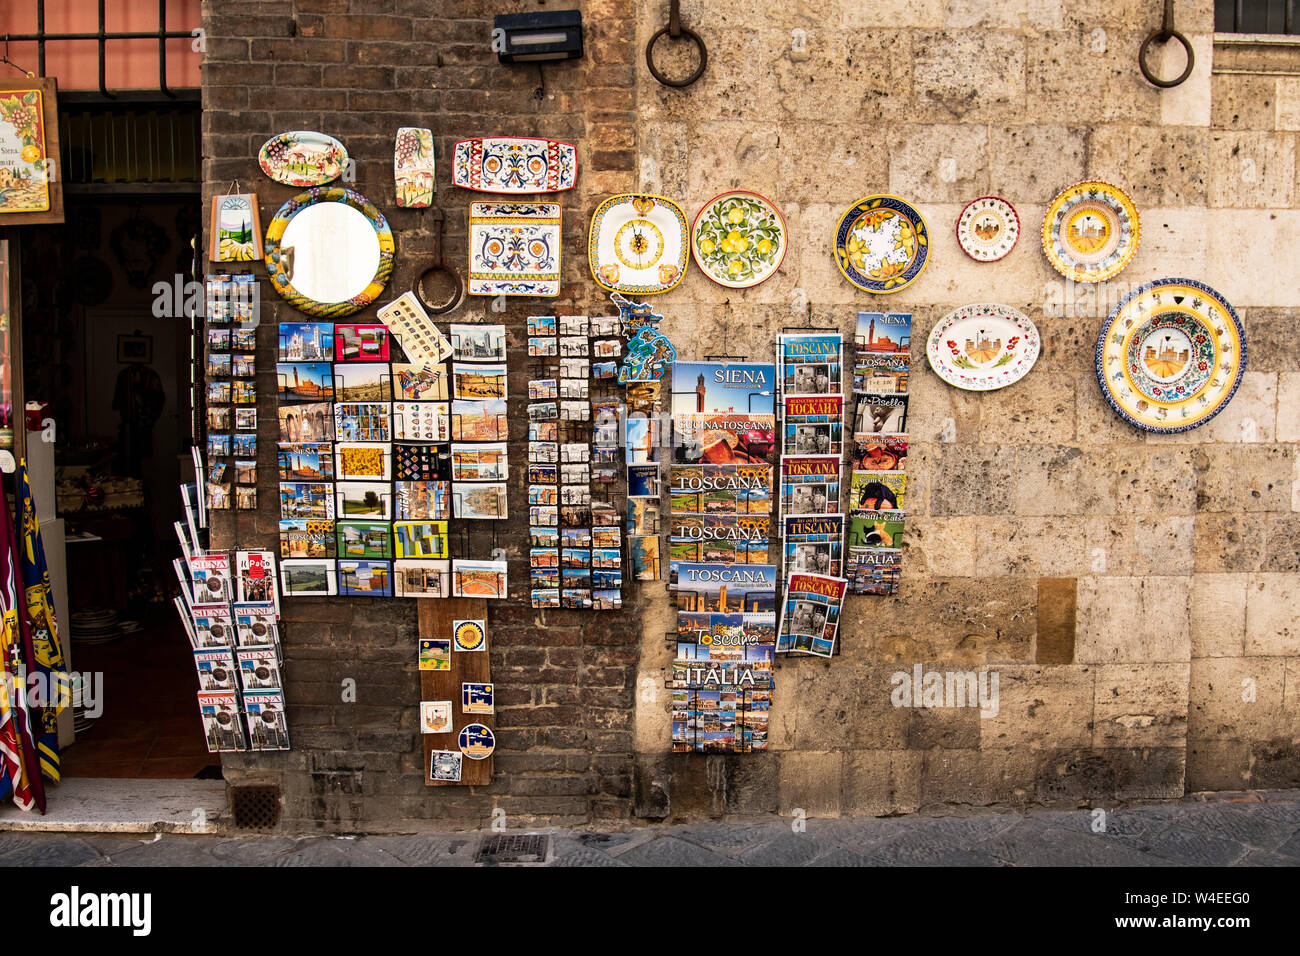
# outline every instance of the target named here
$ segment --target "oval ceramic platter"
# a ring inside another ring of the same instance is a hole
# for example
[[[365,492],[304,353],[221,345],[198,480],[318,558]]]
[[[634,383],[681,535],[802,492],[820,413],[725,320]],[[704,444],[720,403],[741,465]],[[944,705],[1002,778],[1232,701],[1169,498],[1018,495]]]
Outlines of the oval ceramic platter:
[[[1161,433],[1183,432],[1205,423],[1226,407],[1240,383],[1246,366],[1246,346],[1243,328],[1232,306],[1215,290],[1194,280],[1168,278],[1141,285],[1120,301],[1101,330],[1096,347],[1096,369],[1103,392],[1116,412],[1129,423],[1144,430]]]
[[[747,288],[760,284],[776,272],[785,256],[787,232],[785,222],[779,210],[766,198],[754,192],[738,190],[721,194],[708,202],[698,213],[692,227],[691,254],[697,266],[712,281],[729,288]]]
[[[963,306],[948,314],[933,327],[927,343],[927,358],[935,373],[947,383],[961,389],[976,391],[988,391],[1003,388],[1023,378],[1032,368],[1040,354],[1041,340],[1035,325],[1026,315],[1006,305],[986,303]]]
[[[837,226],[835,242],[835,258],[840,271],[853,285],[868,292],[883,294],[898,292],[918,278],[928,262],[929,246],[929,230],[919,211],[908,202],[892,195],[866,196],[843,214]]]
[[[345,147],[333,137],[317,132],[300,130],[282,133],[272,137],[260,149],[258,159],[262,171],[275,182],[294,187],[313,187],[326,184],[338,178],[346,168],[349,160]]]
[[[576,147],[572,144],[539,138],[521,137],[470,138],[456,142],[453,148],[453,185],[476,191],[512,194],[527,194],[564,191],[575,188],[577,167]]]
[[[965,253],[971,258],[981,262],[992,262],[1002,259],[1011,252],[1019,237],[1020,223],[1015,209],[1007,200],[994,196],[984,196],[974,200],[963,209],[956,226],[956,232],[959,244]]]
[[[667,292],[681,283],[688,261],[689,229],[684,213],[678,204],[663,197],[647,194],[621,194],[607,198],[597,207],[590,224],[588,246],[589,265],[596,282],[605,289],[614,292],[644,295]]]
[[[1140,239],[1140,222],[1136,206],[1120,188],[1104,182],[1088,181],[1070,187],[1057,195],[1049,206],[1042,227],[1042,243],[1044,252],[1055,269],[1067,278],[1081,282],[1101,282],[1112,278],[1125,268],[1136,253]]]

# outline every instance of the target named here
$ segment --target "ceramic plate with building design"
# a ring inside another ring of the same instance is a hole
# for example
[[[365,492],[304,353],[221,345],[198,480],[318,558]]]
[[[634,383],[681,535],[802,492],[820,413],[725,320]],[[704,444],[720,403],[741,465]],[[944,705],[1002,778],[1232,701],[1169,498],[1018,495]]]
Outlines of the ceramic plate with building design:
[[[509,295],[539,297],[558,296],[560,284],[561,235],[561,206],[553,203],[486,202],[471,204],[469,223],[469,294],[483,296]]]
[[[588,246],[589,265],[596,283],[608,291],[642,295],[663,293],[675,288],[681,281],[687,266],[690,231],[684,213],[678,204],[663,197],[647,194],[621,194],[607,198],[597,207],[590,224]]]
[[[1103,392],[1120,417],[1138,428],[1159,433],[1183,432],[1205,423],[1227,406],[1243,378],[1246,362],[1246,345],[1243,327],[1233,308],[1217,291],[1197,281],[1170,277],[1142,285],[1121,300],[1100,331],[1094,361]]]
[[[299,130],[286,132],[271,137],[260,149],[258,159],[262,171],[275,182],[294,187],[312,187],[324,185],[338,178],[347,167],[349,160],[347,150],[337,139],[319,132]]]
[[[484,192],[523,194],[566,191],[575,187],[577,166],[576,147],[572,144],[539,138],[521,137],[498,137],[494,138],[477,138],[459,141],[453,146],[453,184],[467,189]]]
[[[1048,207],[1042,227],[1042,244],[1045,254],[1055,269],[1068,279],[1081,282],[1101,282],[1112,278],[1125,268],[1136,253],[1140,239],[1140,220],[1135,204],[1119,187],[1104,182],[1088,181],[1071,186],[1056,196]]]
[[[482,723],[469,724],[462,728],[458,736],[458,744],[464,755],[474,760],[484,759],[492,754],[495,748],[495,737],[492,730]]]
[[[929,230],[919,211],[907,201],[893,195],[875,195],[865,197],[845,212],[837,225],[835,241],[835,258],[838,267],[847,280],[862,290],[878,294],[888,294],[900,291],[919,277],[928,262],[929,246]]]
[[[956,232],[960,247],[969,257],[981,262],[992,262],[1002,259],[1011,252],[1019,237],[1020,223],[1015,209],[1007,200],[994,196],[984,196],[974,200],[963,209],[956,226]]]
[[[710,201],[699,211],[692,227],[691,252],[696,265],[713,281],[728,288],[746,288],[758,285],[777,271],[785,255],[787,235],[786,224],[779,210],[765,197],[750,191],[737,190],[721,194]]]
[[[936,374],[947,383],[961,389],[976,391],[997,390],[1018,381],[1028,373],[1038,358],[1041,345],[1039,334],[1034,324],[1026,315],[1006,305],[986,303],[963,306],[948,314],[933,327],[927,343],[927,357]]]

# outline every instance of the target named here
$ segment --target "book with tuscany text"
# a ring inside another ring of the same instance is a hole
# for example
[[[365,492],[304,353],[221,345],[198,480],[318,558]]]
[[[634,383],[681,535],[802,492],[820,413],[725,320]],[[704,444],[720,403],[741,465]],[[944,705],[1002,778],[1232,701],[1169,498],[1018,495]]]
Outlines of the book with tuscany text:
[[[786,456],[781,458],[781,515],[802,514],[840,514],[840,492],[842,460],[838,455],[821,456]]]
[[[842,362],[843,342],[839,333],[786,333],[778,336],[778,355],[781,387],[784,395],[836,395],[842,393]]]
[[[783,560],[782,569],[784,574],[799,573],[815,573],[833,576],[842,575],[845,522],[844,514],[828,515],[788,515],[783,518],[782,527]]]
[[[841,454],[844,449],[844,400],[842,395],[826,396],[786,396],[783,403],[783,425],[782,454],[807,455]]]
[[[834,651],[843,601],[848,589],[848,579],[814,574],[793,573],[789,576],[782,608],[781,619],[776,648],[777,653],[800,653],[826,657],[831,657]]]

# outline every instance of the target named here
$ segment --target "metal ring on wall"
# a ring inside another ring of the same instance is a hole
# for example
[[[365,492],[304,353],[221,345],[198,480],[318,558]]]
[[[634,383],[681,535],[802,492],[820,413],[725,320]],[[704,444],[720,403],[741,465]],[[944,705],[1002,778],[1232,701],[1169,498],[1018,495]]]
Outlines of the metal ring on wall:
[[[702,39],[692,30],[682,27],[680,19],[680,0],[671,0],[670,4],[668,25],[655,33],[648,42],[646,48],[646,61],[652,76],[663,85],[678,88],[689,86],[698,80],[704,72],[707,64],[707,49]],[[695,71],[686,78],[681,80],[669,79],[658,70],[653,59],[653,49],[657,41],[666,34],[673,39],[686,38],[695,44],[700,54],[700,62]]]
[[[1142,74],[1148,82],[1160,88],[1173,88],[1186,81],[1192,72],[1195,64],[1194,51],[1189,41],[1181,32],[1174,30],[1160,30],[1153,33],[1144,40],[1139,53],[1139,64]],[[1174,80],[1167,80],[1157,77],[1147,65],[1147,54],[1149,46],[1154,42],[1164,43],[1171,39],[1179,40],[1185,51],[1187,61],[1183,72]]]

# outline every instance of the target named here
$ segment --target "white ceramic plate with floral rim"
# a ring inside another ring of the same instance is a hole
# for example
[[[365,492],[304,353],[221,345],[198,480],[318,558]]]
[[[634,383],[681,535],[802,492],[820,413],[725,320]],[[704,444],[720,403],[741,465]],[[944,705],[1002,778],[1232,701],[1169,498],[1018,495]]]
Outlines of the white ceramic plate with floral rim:
[[[982,196],[969,203],[962,211],[957,222],[956,232],[960,247],[969,257],[980,262],[991,262],[1000,260],[1010,253],[1019,237],[1020,223],[1014,207],[1004,198],[993,196]]]
[[[330,136],[319,132],[298,130],[285,132],[272,137],[261,147],[258,158],[261,169],[271,179],[282,184],[295,187],[312,187],[326,184],[340,177],[349,163],[348,153],[342,143]]]
[[[987,391],[1003,388],[1020,380],[1031,370],[1040,353],[1041,341],[1035,325],[1026,315],[1009,306],[992,303],[978,303],[961,307],[943,317],[933,328],[927,341],[927,358],[935,373],[948,384],[964,390]]]
[[[781,212],[766,198],[752,191],[736,190],[721,194],[708,202],[698,213],[692,227],[691,253],[696,264],[709,279],[727,288],[746,288],[758,285],[773,275],[780,266],[786,251],[787,229]]]
[[[590,268],[597,283],[608,291],[642,295],[667,292],[681,283],[689,258],[688,250],[690,230],[681,207],[671,200],[652,194],[621,194],[607,198],[595,209],[589,230],[588,255]]]

